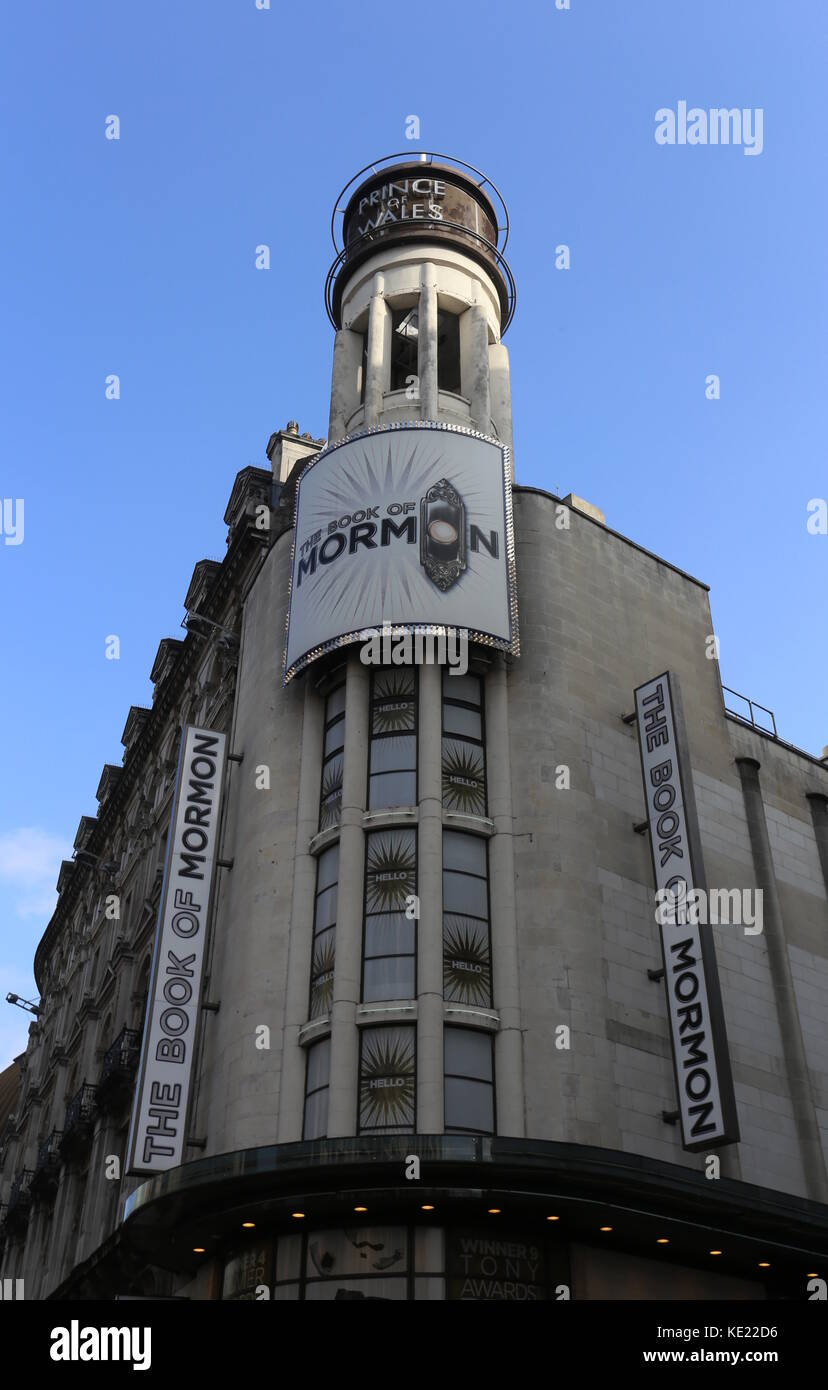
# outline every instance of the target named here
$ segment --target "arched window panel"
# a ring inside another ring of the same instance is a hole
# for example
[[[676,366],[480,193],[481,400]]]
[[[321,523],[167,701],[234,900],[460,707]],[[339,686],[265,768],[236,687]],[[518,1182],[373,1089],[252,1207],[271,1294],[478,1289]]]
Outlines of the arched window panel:
[[[413,1026],[386,1026],[362,1029],[360,1044],[358,1132],[413,1133],[415,1125],[416,1078],[415,1055],[415,1030]]]
[[[341,816],[344,754],[345,708],[345,686],[344,681],[329,692],[326,700],[320,802],[319,829],[323,830],[340,823]]]
[[[483,816],[487,811],[483,683],[480,677],[472,675],[454,675],[448,669],[443,672],[442,726],[442,804],[448,810]]]
[[[373,810],[396,806],[411,806],[417,803],[417,701],[416,670],[411,667],[392,667],[373,671],[371,683],[371,732],[368,793],[368,809]]]
[[[446,830],[443,835],[443,964],[444,998],[448,1001],[487,1007],[492,1004],[492,983],[487,854],[487,842],[477,836]]]
[[[447,1026],[444,1032],[444,1059],[445,1133],[462,1133],[495,1134],[495,1111],[493,1057],[493,1041],[490,1034],[468,1029]]]
[[[310,984],[309,1015],[311,1019],[329,1012],[333,998],[333,991],[338,890],[339,845],[335,844],[323,851],[317,862],[317,881],[315,903]]]
[[[306,1140],[325,1137],[327,1132],[329,1084],[330,1072],[330,1038],[317,1042],[309,1048],[307,1058],[303,1136]]]
[[[414,998],[416,994],[416,923],[412,899],[416,892],[416,831],[406,828],[372,832],[367,836],[366,850],[362,998],[364,1002]]]

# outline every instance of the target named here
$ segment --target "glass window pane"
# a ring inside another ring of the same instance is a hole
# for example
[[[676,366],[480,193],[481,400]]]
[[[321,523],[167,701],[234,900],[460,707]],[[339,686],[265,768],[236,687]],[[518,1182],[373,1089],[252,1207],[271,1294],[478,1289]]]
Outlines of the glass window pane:
[[[470,737],[478,740],[482,739],[482,719],[480,713],[460,706],[455,706],[448,703],[444,705],[443,714],[444,729],[447,733]]]
[[[416,738],[412,736],[398,737],[397,736],[371,740],[371,773],[416,769]]]
[[[394,699],[415,695],[416,672],[412,666],[397,666],[383,669],[375,672],[373,676],[372,698],[376,700],[385,699]]]
[[[462,874],[446,872],[443,876],[443,904],[445,912],[484,918],[488,917],[488,898],[485,880]]]
[[[345,1229],[330,1229],[309,1233],[306,1272],[309,1278],[337,1279],[344,1275],[404,1274],[408,1264],[408,1250],[407,1232],[404,1227],[358,1226]]]
[[[318,895],[316,902],[315,930],[319,931],[335,924],[337,915],[338,885],[334,884],[330,889],[325,890]]]
[[[297,1235],[280,1236],[277,1243],[276,1264],[276,1280],[280,1281],[298,1277],[300,1273],[301,1245],[302,1236]]]
[[[413,700],[407,699],[399,699],[375,704],[372,709],[372,735],[388,734],[399,731],[415,731],[415,705]]]
[[[445,913],[443,924],[444,996],[448,1000],[487,1007],[491,1004],[491,968],[488,924],[465,916]]]
[[[492,1039],[488,1033],[453,1027],[447,1027],[444,1034],[445,1060],[445,1073],[473,1077],[483,1080],[492,1081]]]
[[[414,1227],[414,1263],[416,1272],[433,1274],[443,1272],[445,1268],[445,1227]]]
[[[366,867],[366,909],[367,913],[394,911],[404,911],[406,896],[416,893],[416,843],[413,828],[373,832],[369,834]]]
[[[443,861],[445,869],[454,869],[485,876],[486,872],[486,847],[485,840],[476,836],[446,830],[443,836]]]
[[[345,685],[343,684],[328,696],[326,707],[326,723],[339,714],[343,713],[345,709]]]
[[[364,967],[363,1001],[368,1002],[397,999],[411,999],[415,997],[415,960],[413,956],[393,956],[365,960]]]
[[[416,805],[416,772],[392,772],[373,775],[370,780],[369,789],[369,810],[374,810],[391,807]]]
[[[335,958],[335,929],[333,928],[314,938],[311,971],[310,1017],[315,1018],[330,1010],[333,1000],[333,993]]]
[[[307,1097],[305,1108],[305,1121],[303,1137],[308,1140],[325,1137],[327,1128],[328,1102],[328,1088],[326,1087]]]
[[[382,1129],[397,1132],[413,1129],[415,1109],[415,1031],[411,1026],[364,1029],[361,1036],[359,1099],[360,1132]]]
[[[485,765],[483,747],[472,743],[444,738],[442,742],[441,773],[443,807],[471,815],[485,815],[486,809]]]
[[[318,859],[317,893],[321,891],[337,881],[338,875],[338,867],[339,845],[334,845],[325,850]]]
[[[385,913],[366,917],[365,926],[365,956],[387,955],[413,953],[415,948],[416,921],[406,919],[403,913]]]
[[[447,1129],[454,1127],[488,1133],[493,1132],[493,1091],[489,1084],[446,1077],[445,1084],[445,1123]]]
[[[329,1076],[330,1052],[330,1038],[320,1041],[308,1049],[306,1092],[315,1091],[318,1087],[327,1085]]]
[[[336,751],[341,751],[344,744],[344,735],[345,725],[344,720],[340,720],[328,728],[325,735],[324,748],[324,752],[323,756],[326,758]]]
[[[468,675],[455,675],[450,668],[445,668],[443,672],[443,698],[451,700],[459,700],[479,706],[481,702],[481,682],[479,677]]]

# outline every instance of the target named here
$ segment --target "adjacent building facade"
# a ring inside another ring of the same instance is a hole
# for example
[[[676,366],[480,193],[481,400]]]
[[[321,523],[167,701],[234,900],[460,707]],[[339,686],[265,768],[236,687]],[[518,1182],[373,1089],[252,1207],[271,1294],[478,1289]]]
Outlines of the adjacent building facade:
[[[35,965],[42,1003],[23,1058],[21,1091],[2,1137],[2,1275],[24,1278],[27,1296],[321,1299],[812,1298],[828,1272],[828,766],[728,707],[710,638],[714,630],[706,586],[608,527],[596,507],[514,482],[508,353],[501,339],[514,309],[514,283],[502,254],[508,220],[493,184],[462,163],[398,158],[369,166],[341,198],[342,234],[325,292],[335,332],[328,444],[289,425],[268,442],[269,469],[243,469],[230,496],[225,560],[197,564],[186,598],[187,636],[162,641],[153,668],[153,707],[129,710],[122,763],[103,767],[96,817],[84,816]],[[687,747],[683,789],[708,884],[753,905],[753,920],[710,928],[726,1070],[732,1078],[738,1138],[686,1146],[676,1090],[683,1077],[665,984],[651,854],[671,827],[648,822],[633,691],[667,671],[682,695]],[[182,734],[187,725],[227,735],[213,886],[208,905],[182,1162],[126,1166],[127,1132],[163,962],[153,964]],[[491,560],[510,584],[504,619],[474,617],[462,674],[436,662],[364,657],[366,617],[323,636],[296,633],[299,582],[316,580],[329,632],[355,594],[340,554],[361,574],[382,561],[391,631],[442,621],[417,607],[400,577],[409,562],[462,614]],[[408,497],[416,449],[446,473],[459,441],[498,454],[505,488],[502,532],[481,522],[474,486],[429,491],[383,531],[342,443],[362,449],[373,485]],[[340,516],[304,543],[293,513],[312,476],[335,484]],[[284,651],[290,616],[302,659],[291,668]]]

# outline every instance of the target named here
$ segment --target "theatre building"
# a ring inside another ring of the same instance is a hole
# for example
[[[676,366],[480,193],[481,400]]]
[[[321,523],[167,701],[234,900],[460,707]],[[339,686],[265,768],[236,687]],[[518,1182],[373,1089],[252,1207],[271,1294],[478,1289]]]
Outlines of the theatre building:
[[[151,707],[128,711],[121,759],[102,767],[95,815],[84,813],[34,965],[40,999],[2,1133],[2,1276],[24,1279],[26,1298],[547,1300],[662,1298],[806,1300],[824,1295],[828,1270],[828,760],[790,745],[772,715],[721,687],[706,584],[613,530],[596,506],[516,482],[506,334],[516,299],[504,252],[509,218],[494,184],[469,166],[437,156],[379,160],[343,190],[333,218],[337,251],[324,294],[335,335],[327,442],[289,424],[267,443],[268,468],[244,468],[231,486],[225,559],[197,563],[184,602],[187,632],[158,646]]]

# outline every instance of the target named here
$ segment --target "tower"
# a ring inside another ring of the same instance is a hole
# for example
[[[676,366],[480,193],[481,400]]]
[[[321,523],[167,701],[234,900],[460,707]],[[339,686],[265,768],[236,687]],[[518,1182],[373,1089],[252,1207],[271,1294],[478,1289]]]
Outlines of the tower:
[[[329,443],[357,430],[403,419],[443,420],[493,435],[512,448],[512,433],[508,354],[502,340],[514,312],[516,287],[502,251],[508,237],[508,211],[494,184],[473,167],[426,154],[417,159],[393,156],[365,168],[341,191],[331,223],[337,254],[326,283],[326,305],[336,333],[332,376]]]

